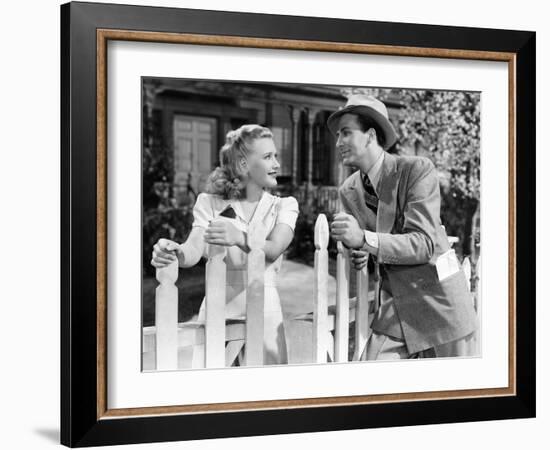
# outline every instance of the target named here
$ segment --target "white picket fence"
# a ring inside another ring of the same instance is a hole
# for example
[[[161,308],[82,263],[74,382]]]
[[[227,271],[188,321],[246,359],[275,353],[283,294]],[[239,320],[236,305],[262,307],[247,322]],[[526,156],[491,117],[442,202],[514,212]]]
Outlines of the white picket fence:
[[[180,353],[197,345],[204,345],[204,351],[193,353],[192,368],[218,368],[233,365],[244,343],[244,365],[263,365],[264,291],[265,255],[262,249],[265,242],[265,231],[258,228],[250,228],[248,236],[248,244],[251,249],[247,259],[246,316],[225,320],[226,278],[225,247],[209,245],[206,269],[205,320],[178,323],[178,291],[175,285],[178,275],[177,262],[157,271],[158,286],[155,297],[155,326],[143,328],[143,354],[154,355],[154,361],[149,364],[149,370],[174,370],[182,367],[177,362],[186,357]],[[329,274],[328,259],[329,228],[326,216],[320,213],[315,224],[314,237],[315,248],[314,267],[313,312],[293,317],[292,320],[311,322],[311,343],[299,343],[311,347],[303,353],[311,355],[311,361],[300,361],[318,363],[356,361],[360,359],[368,340],[372,318],[375,311],[374,293],[378,288],[376,280],[373,289],[369,289],[369,275],[366,267],[359,271],[350,270],[349,253],[341,243],[337,244],[336,281],[336,303],[329,306],[328,289]],[[350,276],[355,276],[357,296],[351,300],[349,294]],[[354,353],[349,355],[350,341],[349,328],[354,321]],[[467,257],[462,264],[469,283],[471,278],[471,264]],[[473,301],[477,303],[478,294],[473,294]]]

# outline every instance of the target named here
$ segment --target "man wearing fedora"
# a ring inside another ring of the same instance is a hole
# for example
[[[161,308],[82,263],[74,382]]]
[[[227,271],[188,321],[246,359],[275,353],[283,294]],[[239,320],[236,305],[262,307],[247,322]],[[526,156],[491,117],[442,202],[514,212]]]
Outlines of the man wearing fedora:
[[[344,211],[336,215],[331,225],[331,235],[350,249],[353,264],[357,270],[365,266],[369,255],[373,258],[379,282],[375,298],[376,307],[370,335],[362,359],[396,359],[422,357],[470,356],[477,320],[464,274],[454,252],[450,248],[446,234],[440,220],[440,194],[438,177],[434,166],[428,158],[413,156],[396,156],[385,151],[396,143],[397,137],[384,104],[372,96],[352,94],[344,108],[329,116],[327,126],[337,138],[336,146],[345,164],[359,169],[344,181],[338,191]]]

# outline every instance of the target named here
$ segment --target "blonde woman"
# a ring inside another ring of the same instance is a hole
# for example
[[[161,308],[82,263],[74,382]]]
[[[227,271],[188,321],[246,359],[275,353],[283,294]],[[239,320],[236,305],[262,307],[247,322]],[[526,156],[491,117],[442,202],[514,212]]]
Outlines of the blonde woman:
[[[280,300],[277,290],[277,275],[281,267],[282,255],[292,241],[298,210],[298,203],[294,197],[281,198],[270,194],[265,190],[277,186],[276,177],[280,168],[272,133],[268,128],[251,124],[227,133],[226,142],[220,152],[221,165],[211,173],[207,183],[206,193],[199,194],[193,211],[194,217],[193,228],[186,242],[181,244],[161,238],[154,247],[152,265],[159,268],[178,260],[180,267],[189,267],[196,264],[205,251],[205,243],[226,246],[227,254],[226,318],[243,316],[246,311],[245,287],[246,277],[246,255],[250,250],[247,244],[247,233],[250,226],[256,223],[262,224],[266,232],[266,242],[263,249],[266,257],[264,339],[264,364],[287,364],[287,348]],[[204,299],[199,312],[199,320],[204,319],[205,304]]]

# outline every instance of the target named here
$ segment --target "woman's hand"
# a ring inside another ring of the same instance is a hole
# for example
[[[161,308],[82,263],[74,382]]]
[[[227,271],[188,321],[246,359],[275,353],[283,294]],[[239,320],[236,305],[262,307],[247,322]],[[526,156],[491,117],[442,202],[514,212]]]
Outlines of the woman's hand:
[[[367,251],[358,249],[359,250],[352,250],[350,254],[351,254],[351,260],[353,265],[356,270],[360,270],[367,265],[369,253]]]
[[[236,246],[242,247],[246,245],[246,241],[244,232],[238,229],[234,224],[227,220],[221,219],[217,219],[211,221],[207,229],[204,234],[204,241],[210,244],[228,246]]]
[[[161,238],[153,247],[151,264],[157,268],[161,268],[165,267],[170,264],[177,261],[182,262],[184,258],[183,252],[180,245],[173,241],[167,239]]]

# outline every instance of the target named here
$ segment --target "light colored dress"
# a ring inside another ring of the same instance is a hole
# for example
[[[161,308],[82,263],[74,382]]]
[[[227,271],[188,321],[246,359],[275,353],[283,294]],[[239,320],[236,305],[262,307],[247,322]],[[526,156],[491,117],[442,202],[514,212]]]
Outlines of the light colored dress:
[[[247,232],[250,225],[260,220],[265,228],[267,237],[276,225],[282,223],[288,226],[294,231],[296,221],[298,214],[298,203],[294,197],[277,197],[264,191],[251,219],[247,221],[239,202],[235,200],[227,200],[217,195],[202,193],[198,196],[193,210],[194,218],[193,226],[208,228],[209,222],[216,218],[222,218],[231,222],[240,230]],[[264,364],[284,364],[288,362],[286,340],[283,324],[283,318],[280,299],[277,289],[277,276],[281,266],[283,254],[270,264],[266,260],[265,282],[264,325]],[[246,253],[236,246],[227,247],[227,255],[225,259],[227,269],[226,284],[226,318],[244,317],[246,313],[246,265],[247,257]],[[230,218],[219,216],[229,206],[233,207],[236,217]],[[205,320],[205,301],[203,300],[199,313],[199,320]],[[204,348],[195,348],[194,353],[199,352],[204,352]],[[205,258],[209,246],[205,246]]]

